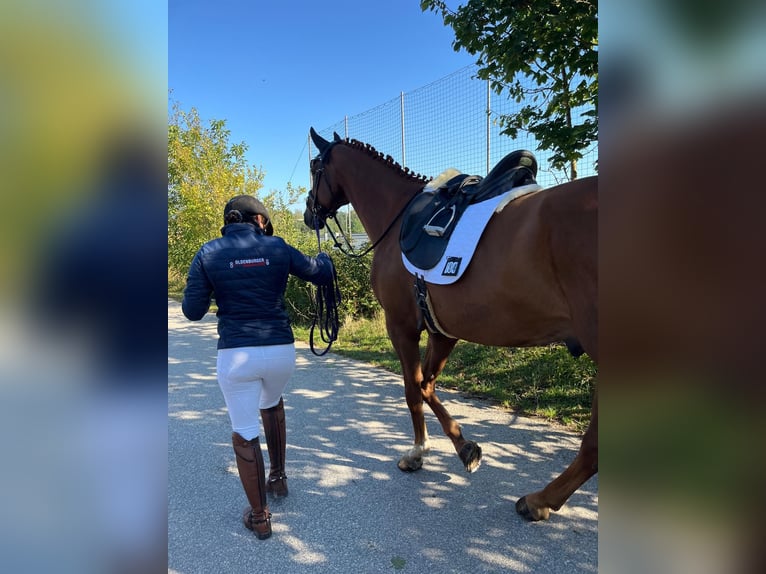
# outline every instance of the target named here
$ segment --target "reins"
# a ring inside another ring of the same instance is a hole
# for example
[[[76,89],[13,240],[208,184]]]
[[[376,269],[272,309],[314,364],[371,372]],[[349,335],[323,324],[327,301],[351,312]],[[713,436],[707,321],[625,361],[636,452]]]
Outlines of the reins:
[[[312,353],[317,356],[323,356],[329,351],[333,343],[337,338],[339,330],[339,318],[338,309],[341,299],[336,270],[333,263],[332,268],[332,281],[326,285],[317,286],[315,301],[315,312],[311,327],[309,340]],[[318,324],[320,337],[327,346],[322,352],[317,352],[314,343],[314,331]],[[314,226],[320,251],[321,245],[319,232],[318,221],[315,216]]]
[[[337,219],[337,210],[328,210],[319,206],[316,200],[317,190],[321,179],[324,174],[324,162],[329,153],[330,149],[338,142],[332,142],[326,150],[321,154],[320,159],[322,163],[322,167],[316,171],[316,179],[312,184],[309,196],[313,198],[313,207],[314,225],[319,243],[319,237],[318,218],[321,218],[326,224],[328,219],[332,219],[337,227],[346,244],[347,248],[342,245],[337,239],[336,235],[328,224],[327,229],[332,237],[334,244],[344,255],[354,258],[362,258],[368,254],[377,247],[390,231],[409,206],[412,201],[418,194],[420,190],[413,195],[404,205],[376,241],[361,253],[354,253],[352,245]],[[323,215],[320,210],[324,210]],[[329,181],[326,185],[330,186]]]
[[[394,218],[377,240],[361,253],[354,253],[353,248],[337,219],[336,214],[332,214],[327,216],[334,221],[349,250],[339,243],[334,233],[328,224],[327,229],[330,233],[336,247],[346,256],[354,258],[362,258],[376,248],[390,231],[406,210],[414,197],[418,195],[419,190],[403,207]]]

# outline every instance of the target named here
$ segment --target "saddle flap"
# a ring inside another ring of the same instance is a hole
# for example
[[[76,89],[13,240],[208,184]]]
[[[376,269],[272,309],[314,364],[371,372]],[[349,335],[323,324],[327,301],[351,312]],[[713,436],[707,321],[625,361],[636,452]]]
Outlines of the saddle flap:
[[[400,235],[400,246],[404,252],[409,252],[414,248],[418,241],[421,230],[433,213],[427,208],[431,205],[435,198],[435,192],[423,191],[416,196],[411,202],[409,207],[403,217]]]
[[[404,214],[400,235],[400,248],[414,264],[423,269],[429,269],[438,262],[460,217],[471,202],[468,194],[440,188],[437,192],[424,192],[414,199],[409,210]]]

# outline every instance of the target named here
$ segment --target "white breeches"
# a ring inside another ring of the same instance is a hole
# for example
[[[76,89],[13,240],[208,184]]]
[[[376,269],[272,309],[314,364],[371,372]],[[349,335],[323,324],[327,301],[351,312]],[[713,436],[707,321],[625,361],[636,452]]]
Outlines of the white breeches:
[[[296,354],[294,344],[218,349],[217,366],[217,378],[227,407],[233,430],[239,434],[247,441],[259,436],[261,422],[259,409],[266,409],[277,405],[295,369]]]

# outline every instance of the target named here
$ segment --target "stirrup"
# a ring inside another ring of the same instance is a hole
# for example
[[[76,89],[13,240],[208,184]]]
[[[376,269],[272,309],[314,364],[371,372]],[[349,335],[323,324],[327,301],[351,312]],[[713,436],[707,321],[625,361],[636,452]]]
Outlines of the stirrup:
[[[454,204],[448,207],[443,207],[436,212],[423,227],[423,229],[428,235],[436,237],[442,237],[453,222],[456,215],[456,208]],[[432,224],[437,217],[444,211],[451,209],[451,214],[447,222],[442,226]]]

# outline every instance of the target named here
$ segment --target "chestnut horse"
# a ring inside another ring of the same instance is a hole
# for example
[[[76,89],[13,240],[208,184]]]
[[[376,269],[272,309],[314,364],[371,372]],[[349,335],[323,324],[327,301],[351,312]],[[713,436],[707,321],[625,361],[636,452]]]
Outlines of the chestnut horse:
[[[414,276],[404,268],[399,243],[402,210],[425,185],[426,179],[405,169],[367,144],[337,137],[330,143],[311,130],[311,136],[320,153],[312,162],[312,184],[303,218],[307,226],[321,225],[342,206],[350,202],[374,245],[371,273],[372,288],[384,311],[388,335],[401,363],[406,399],[414,428],[414,445],[397,463],[401,471],[419,470],[429,449],[423,406],[424,401],[432,409],[468,472],[474,472],[481,462],[481,447],[465,437],[436,395],[435,383],[458,339],[486,345],[510,347],[540,346],[561,341],[580,347],[597,362],[597,177],[580,179],[517,198],[490,219],[471,262],[461,279],[450,285],[427,285],[433,311],[443,330],[456,338],[429,332],[425,357],[421,360],[419,343],[424,324],[414,295]],[[542,490],[526,495],[516,502],[516,510],[531,521],[548,519],[551,510],[558,511],[573,493],[597,471],[597,397],[594,392],[591,421],[575,459],[565,471]]]

